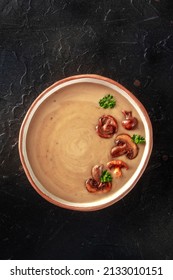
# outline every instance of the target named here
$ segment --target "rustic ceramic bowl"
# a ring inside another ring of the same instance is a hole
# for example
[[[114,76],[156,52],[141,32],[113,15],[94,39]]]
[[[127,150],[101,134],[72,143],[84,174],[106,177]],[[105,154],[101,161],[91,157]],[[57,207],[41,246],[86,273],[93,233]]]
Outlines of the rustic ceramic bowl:
[[[130,190],[134,187],[142,175],[148,163],[151,154],[153,142],[152,127],[149,117],[144,107],[136,97],[124,87],[118,83],[108,78],[102,76],[90,74],[81,75],[73,76],[66,78],[55,83],[40,94],[30,107],[25,117],[21,126],[19,137],[19,152],[21,161],[25,172],[28,179],[33,187],[43,198],[57,206],[73,210],[88,211],[92,211],[101,209],[111,205],[118,201],[128,194]],[[40,182],[38,177],[35,175],[35,171],[29,159],[27,152],[26,144],[28,135],[28,130],[32,123],[33,117],[36,113],[44,101],[51,97],[52,94],[57,93],[61,89],[67,86],[76,84],[77,83],[82,83],[84,82],[90,84],[99,84],[105,86],[109,89],[114,90],[121,96],[125,97],[132,106],[133,106],[140,116],[144,127],[146,142],[143,154],[141,160],[134,173],[126,183],[119,189],[112,193],[108,196],[100,195],[96,201],[79,202],[74,202],[62,197],[59,197],[49,191],[46,185],[44,185]]]

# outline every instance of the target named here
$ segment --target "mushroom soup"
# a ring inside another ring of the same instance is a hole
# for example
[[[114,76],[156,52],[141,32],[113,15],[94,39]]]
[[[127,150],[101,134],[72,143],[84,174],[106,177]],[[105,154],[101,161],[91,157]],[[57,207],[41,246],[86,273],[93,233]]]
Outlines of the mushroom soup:
[[[90,202],[98,200],[104,196],[109,196],[120,189],[131,177],[140,163],[145,146],[145,144],[137,145],[132,143],[131,138],[134,134],[145,136],[144,126],[138,113],[129,101],[114,90],[103,85],[95,83],[80,82],[63,87],[43,101],[33,116],[29,125],[27,134],[26,151],[28,160],[36,178],[41,183],[44,188],[54,195],[72,202]],[[112,96],[116,101],[115,107],[111,108],[104,108],[99,105],[99,101],[106,95]],[[100,188],[100,176],[106,169],[111,177],[110,184],[105,186],[105,182]],[[127,128],[132,118],[133,121],[131,129]]]

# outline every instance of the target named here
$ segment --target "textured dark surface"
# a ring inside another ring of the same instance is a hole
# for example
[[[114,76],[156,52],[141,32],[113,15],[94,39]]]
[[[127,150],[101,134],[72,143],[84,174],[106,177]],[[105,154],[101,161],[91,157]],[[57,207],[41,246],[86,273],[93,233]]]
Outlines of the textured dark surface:
[[[0,0],[0,7],[0,259],[173,259],[173,178],[172,174],[173,160],[172,130],[173,126],[172,112],[173,94],[173,0],[105,0],[101,1],[75,0],[44,1],[20,0]],[[18,153],[18,133],[25,114],[33,100],[48,86],[60,79],[72,75],[82,73],[97,73],[115,79],[130,90],[145,106],[150,116],[153,125],[154,135],[154,147],[150,162],[143,176],[129,195],[116,204],[103,210],[90,213],[83,213],[62,209],[52,205],[42,199],[31,187],[22,169]]]

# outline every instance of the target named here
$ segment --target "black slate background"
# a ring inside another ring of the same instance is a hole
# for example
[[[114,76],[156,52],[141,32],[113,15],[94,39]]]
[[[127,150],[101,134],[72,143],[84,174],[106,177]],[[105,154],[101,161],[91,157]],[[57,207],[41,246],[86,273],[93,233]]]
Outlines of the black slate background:
[[[0,7],[0,259],[173,259],[173,178],[172,174],[173,164],[173,149],[172,140],[173,132],[172,106],[173,100],[173,0],[98,0],[93,1],[83,0],[50,0],[46,1],[36,0],[0,0]],[[77,212],[59,208],[43,200],[31,187],[22,169],[18,153],[18,135],[21,123],[28,108],[35,98],[48,86],[60,79],[68,76],[83,73],[97,73],[111,78],[119,82],[133,92],[146,108],[152,121],[154,133],[154,146],[151,158],[145,173],[131,193],[122,200],[106,209],[89,213]]]

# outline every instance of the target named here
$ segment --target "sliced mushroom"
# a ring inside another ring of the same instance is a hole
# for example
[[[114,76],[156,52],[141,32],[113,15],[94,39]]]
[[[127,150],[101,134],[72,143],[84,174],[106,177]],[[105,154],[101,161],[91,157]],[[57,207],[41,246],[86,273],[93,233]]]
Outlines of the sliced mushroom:
[[[127,170],[129,167],[128,166],[124,161],[120,160],[115,160],[111,161],[107,163],[107,167],[111,170],[112,169],[114,169],[113,173],[114,173],[116,178],[121,177],[122,175],[122,170],[120,169],[125,168]]]
[[[98,193],[96,194],[106,193],[110,191],[112,187],[112,182],[101,182],[101,177],[103,170],[104,166],[102,165],[95,165],[92,169],[91,173],[92,177],[87,180],[86,181],[86,189],[91,193]]]
[[[96,131],[100,137],[105,138],[110,138],[116,133],[118,129],[118,125],[116,120],[113,116],[109,115],[104,115],[100,117],[98,121],[98,125],[96,127]]]
[[[103,165],[98,166],[100,165],[95,165],[92,169],[91,173],[94,180],[99,183],[100,182],[100,178],[102,174],[103,170],[104,165],[103,167]]]
[[[127,111],[123,110],[122,112],[125,117],[125,120],[122,121],[122,125],[125,129],[130,130],[134,129],[137,125],[138,121],[137,118],[136,118],[132,116],[132,112],[131,111]]]
[[[114,157],[118,157],[123,155],[127,153],[127,144],[124,142],[122,142],[118,140],[116,141],[115,142],[116,145],[112,148],[111,153],[112,156]]]
[[[95,193],[97,191],[98,187],[98,182],[92,178],[88,178],[90,179],[86,180],[86,187],[89,192]]]
[[[112,157],[117,157],[126,154],[127,158],[129,159],[133,159],[137,156],[138,152],[138,146],[132,141],[131,137],[127,134],[121,134],[117,136],[115,140],[115,146],[111,149],[111,153]]]
[[[86,182],[86,189],[89,191],[87,192],[100,194],[102,193],[106,193],[110,191],[112,187],[112,183],[111,182],[103,183],[101,182],[99,183],[92,178],[89,178]]]

